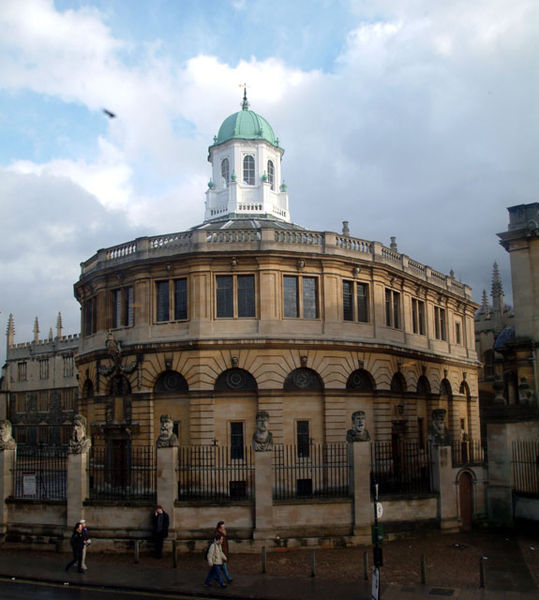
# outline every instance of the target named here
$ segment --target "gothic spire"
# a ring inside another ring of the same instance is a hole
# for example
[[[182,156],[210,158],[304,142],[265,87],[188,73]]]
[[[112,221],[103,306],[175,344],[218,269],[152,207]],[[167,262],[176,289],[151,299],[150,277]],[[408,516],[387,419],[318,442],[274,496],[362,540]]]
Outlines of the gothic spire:
[[[7,346],[9,347],[14,345],[14,337],[15,333],[14,320],[12,313],[10,313],[8,320],[7,331],[6,329],[7,341]]]
[[[485,316],[489,314],[489,307],[487,293],[485,289],[483,289],[481,306],[480,311],[480,313],[484,314]]]
[[[62,331],[63,327],[62,320],[61,312],[59,312],[57,317],[56,326],[56,337],[61,339],[62,335]]]
[[[39,343],[39,328],[38,317],[36,316],[35,318],[34,325],[33,329],[34,341],[36,344]]]
[[[494,299],[500,296],[503,296],[503,290],[502,283],[497,262],[494,262],[493,267],[492,279],[491,294],[492,298]]]

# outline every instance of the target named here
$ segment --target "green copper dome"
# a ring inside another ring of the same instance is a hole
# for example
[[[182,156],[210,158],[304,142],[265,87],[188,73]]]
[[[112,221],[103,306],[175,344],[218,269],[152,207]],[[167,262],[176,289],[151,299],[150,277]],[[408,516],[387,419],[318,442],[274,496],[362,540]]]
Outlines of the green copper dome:
[[[214,139],[214,145],[218,145],[233,139],[264,140],[275,146],[279,147],[279,142],[275,135],[271,126],[267,120],[253,111],[249,110],[249,104],[247,100],[245,92],[242,105],[242,110],[227,117],[222,124],[217,135]]]

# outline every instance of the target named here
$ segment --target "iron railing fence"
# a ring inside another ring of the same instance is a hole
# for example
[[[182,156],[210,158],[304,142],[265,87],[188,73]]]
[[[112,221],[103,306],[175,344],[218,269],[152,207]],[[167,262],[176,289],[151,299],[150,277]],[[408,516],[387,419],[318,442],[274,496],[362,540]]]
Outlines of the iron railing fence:
[[[431,478],[431,466],[428,449],[420,445],[417,441],[407,440],[398,440],[394,441],[374,441],[371,445],[371,478],[373,483],[378,483],[379,496],[404,495],[426,495],[432,493]]]
[[[13,479],[13,498],[18,499],[24,499],[46,501],[65,501],[67,496],[67,451],[66,447],[44,446],[32,446],[18,445],[16,455],[12,469]]]
[[[514,493],[532,497],[539,497],[539,441],[523,441],[521,440],[512,442],[512,466],[513,488]]]
[[[452,464],[453,467],[459,467],[467,465],[480,465],[485,463],[486,459],[486,449],[482,446],[481,442],[470,438],[465,441],[459,441],[455,440],[451,442]]]
[[[329,443],[295,445],[278,445],[274,447],[273,460],[274,477],[273,492],[274,499],[309,498],[325,498],[348,497],[350,493],[350,463],[347,442]]]
[[[219,503],[223,502],[248,500],[254,498],[254,470],[253,451],[251,447],[226,446],[209,445],[207,446],[179,447],[179,466],[178,499],[186,501],[202,501]]]
[[[156,502],[156,458],[154,446],[144,446],[118,449],[114,447],[99,447],[91,446],[89,464],[90,500],[117,500],[138,501],[152,503]]]

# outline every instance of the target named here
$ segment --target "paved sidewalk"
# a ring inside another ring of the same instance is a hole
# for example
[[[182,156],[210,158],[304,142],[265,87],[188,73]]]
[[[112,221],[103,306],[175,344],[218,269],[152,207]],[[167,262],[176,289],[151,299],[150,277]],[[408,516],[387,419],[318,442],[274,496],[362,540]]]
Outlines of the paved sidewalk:
[[[362,568],[358,564],[357,581],[335,581],[306,577],[277,577],[266,574],[237,575],[232,583],[224,590],[215,583],[211,589],[203,585],[206,569],[202,562],[199,570],[182,569],[181,561],[176,569],[162,564],[158,567],[143,565],[124,560],[115,560],[113,555],[92,554],[89,570],[84,574],[78,574],[74,568],[66,574],[64,568],[69,559],[68,554],[15,550],[0,546],[0,577],[62,583],[67,582],[82,585],[120,589],[172,593],[203,597],[214,596],[223,598],[273,600],[338,600],[369,600],[371,591],[369,583],[362,579]],[[465,600],[539,600],[539,592],[516,546],[510,543],[489,548],[487,574],[487,589],[471,588],[442,588],[429,585],[385,585],[383,567],[381,597],[385,600],[435,600],[437,596]]]

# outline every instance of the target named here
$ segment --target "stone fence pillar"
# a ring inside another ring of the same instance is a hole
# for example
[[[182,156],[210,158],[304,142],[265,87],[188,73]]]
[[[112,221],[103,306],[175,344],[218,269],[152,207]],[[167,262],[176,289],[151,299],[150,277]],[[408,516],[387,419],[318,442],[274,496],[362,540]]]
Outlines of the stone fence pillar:
[[[367,442],[354,442],[348,444],[349,462],[351,466],[350,487],[350,493],[353,499],[352,512],[352,520],[353,534],[357,539],[357,543],[370,543],[370,528],[373,517],[373,507],[371,499],[370,460],[370,450],[371,444]]]
[[[178,494],[178,454],[179,448],[175,445],[163,447],[157,447],[157,490],[157,501],[169,515],[169,539],[173,540],[176,539],[177,524],[175,515],[174,504]]]
[[[82,452],[78,453],[70,452],[67,456],[67,500],[66,523],[66,535],[70,536],[74,526],[81,518],[84,518],[84,501],[88,498],[89,492],[89,474],[88,470],[89,448],[85,448]]]
[[[438,516],[440,523],[440,529],[447,531],[458,531],[460,524],[458,516],[458,507],[457,488],[453,473],[451,457],[451,445],[444,445],[432,444],[431,449],[432,471],[432,480],[433,490],[438,493]]]
[[[274,537],[273,526],[273,498],[272,494],[273,482],[273,451],[255,451],[254,456],[255,468],[254,472],[255,478],[255,513],[253,539],[268,539]]]
[[[487,510],[489,521],[496,526],[511,526],[513,522],[513,506],[511,460],[511,452],[508,428],[508,424],[501,422],[488,422],[487,427],[488,451],[488,476],[487,499]]]
[[[13,469],[15,465],[16,457],[16,446],[0,450],[0,535],[3,539],[6,534],[8,527],[8,505],[5,500],[13,495]]]

